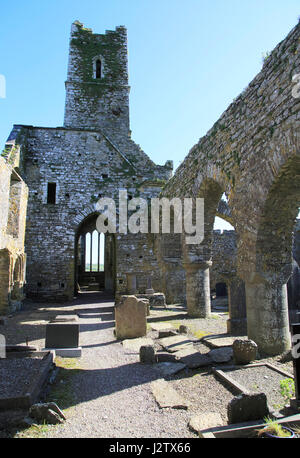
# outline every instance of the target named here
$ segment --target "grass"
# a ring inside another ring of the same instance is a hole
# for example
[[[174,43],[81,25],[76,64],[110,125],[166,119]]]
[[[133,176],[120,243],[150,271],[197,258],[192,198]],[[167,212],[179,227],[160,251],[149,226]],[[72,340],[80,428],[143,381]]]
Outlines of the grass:
[[[56,357],[55,362],[56,366],[60,369],[56,380],[48,396],[47,402],[52,401],[56,403],[64,412],[64,413],[68,411],[70,407],[75,404],[76,400],[71,388],[71,378],[77,373],[80,368],[79,362],[77,358],[68,358]]]
[[[57,377],[53,385],[44,402],[55,402],[65,415],[70,417],[70,411],[76,403],[76,398],[72,390],[71,379],[80,369],[80,364],[77,358],[68,358],[56,357],[55,363],[59,370]],[[34,424],[25,430],[18,432],[15,437],[26,438],[37,438],[45,436],[50,429],[55,427],[58,425],[49,425],[45,423],[43,424]]]
[[[23,438],[40,438],[47,434],[49,431],[51,427],[55,427],[53,425],[49,425],[45,423],[44,424],[38,425],[39,424],[34,424],[24,431],[19,432],[16,437]]]
[[[259,430],[257,432],[258,437],[260,437],[267,433],[271,434],[271,435],[284,438],[285,437],[290,437],[291,435],[290,431],[285,430],[283,426],[277,423],[277,421],[272,419],[269,417],[265,417],[264,420],[266,424],[266,426]]]

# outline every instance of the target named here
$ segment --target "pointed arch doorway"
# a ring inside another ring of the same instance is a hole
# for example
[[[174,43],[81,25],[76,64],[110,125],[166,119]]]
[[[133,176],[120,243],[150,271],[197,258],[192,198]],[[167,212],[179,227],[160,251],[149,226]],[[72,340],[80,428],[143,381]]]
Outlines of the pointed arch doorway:
[[[83,220],[76,233],[75,242],[75,295],[79,292],[95,291],[93,292],[105,291],[111,294],[115,292],[116,262],[115,237],[113,234],[105,234],[97,232],[96,222],[99,213],[93,213]]]

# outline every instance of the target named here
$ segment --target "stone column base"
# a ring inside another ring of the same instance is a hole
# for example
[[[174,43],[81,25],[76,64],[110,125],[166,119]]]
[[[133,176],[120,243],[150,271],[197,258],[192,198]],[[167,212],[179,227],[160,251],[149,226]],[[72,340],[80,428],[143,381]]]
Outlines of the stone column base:
[[[227,333],[228,333],[234,336],[247,336],[247,319],[245,318],[243,319],[228,319],[227,322]]]

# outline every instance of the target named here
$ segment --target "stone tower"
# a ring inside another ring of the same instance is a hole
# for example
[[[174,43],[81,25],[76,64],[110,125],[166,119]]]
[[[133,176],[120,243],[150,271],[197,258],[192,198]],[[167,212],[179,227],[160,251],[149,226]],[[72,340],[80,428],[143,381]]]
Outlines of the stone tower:
[[[155,291],[161,291],[159,266],[154,250],[154,236],[150,234],[97,234],[96,223],[98,212],[96,204],[101,197],[112,198],[117,204],[120,190],[127,190],[129,200],[139,196],[148,199],[159,196],[162,188],[172,174],[173,162],[168,160],[164,165],[156,165],[131,138],[129,124],[129,100],[127,42],[127,32],[123,26],[102,34],[96,34],[77,21],[72,24],[67,78],[64,126],[55,128],[15,125],[6,144],[20,149],[20,170],[29,190],[26,235],[27,270],[26,277],[26,296],[46,300],[66,301],[73,298],[74,294],[87,288],[104,289],[118,295],[132,292],[134,284],[137,293],[144,294],[150,277]],[[100,262],[102,256],[105,262]]]
[[[94,34],[91,29],[85,28],[77,21],[72,24],[70,41],[68,71],[66,85],[66,95],[64,127],[69,128],[81,128],[95,130],[104,130],[107,134],[120,136],[129,135],[129,97],[128,72],[127,32],[125,27],[120,26],[113,31],[108,31],[104,34]]]

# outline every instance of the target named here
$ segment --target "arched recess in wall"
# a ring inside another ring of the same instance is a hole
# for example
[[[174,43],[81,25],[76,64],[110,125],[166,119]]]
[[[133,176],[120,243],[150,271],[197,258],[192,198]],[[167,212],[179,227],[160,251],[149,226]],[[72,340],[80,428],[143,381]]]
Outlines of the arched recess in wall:
[[[292,247],[293,235],[297,216],[299,212],[300,200],[300,156],[295,156],[288,159],[281,169],[269,190],[264,206],[260,221],[257,238],[256,253],[256,270],[261,273],[267,275],[271,274],[282,275],[284,279],[291,273],[292,251]]]
[[[212,243],[213,231],[215,219],[220,201],[224,192],[224,186],[220,183],[211,178],[205,178],[201,184],[198,193],[197,197],[204,199],[204,239],[202,244],[208,252],[209,258],[211,254],[209,252],[212,247]]]
[[[114,234],[101,234],[97,231],[96,222],[98,216],[98,212],[94,212],[82,220],[77,229],[75,237],[75,285],[74,287],[75,293],[87,291],[101,291],[105,290],[113,293],[115,290],[115,268],[116,264],[115,259],[116,255],[115,246],[115,238]]]
[[[214,222],[212,250],[212,266],[210,270],[210,286],[212,299],[219,296],[223,297],[228,295],[229,284],[233,277],[235,277],[237,273],[237,235],[234,226],[219,216],[216,216]]]
[[[287,284],[292,272],[292,241],[293,231],[300,203],[300,188],[299,184],[300,168],[300,157],[295,155],[287,159],[275,176],[264,201],[261,206],[256,241],[252,248],[255,256],[253,263],[250,267],[246,284],[247,312],[248,336],[257,343],[264,353],[272,355],[279,354],[289,349],[291,344],[291,339],[289,327],[289,319],[287,293]]]

